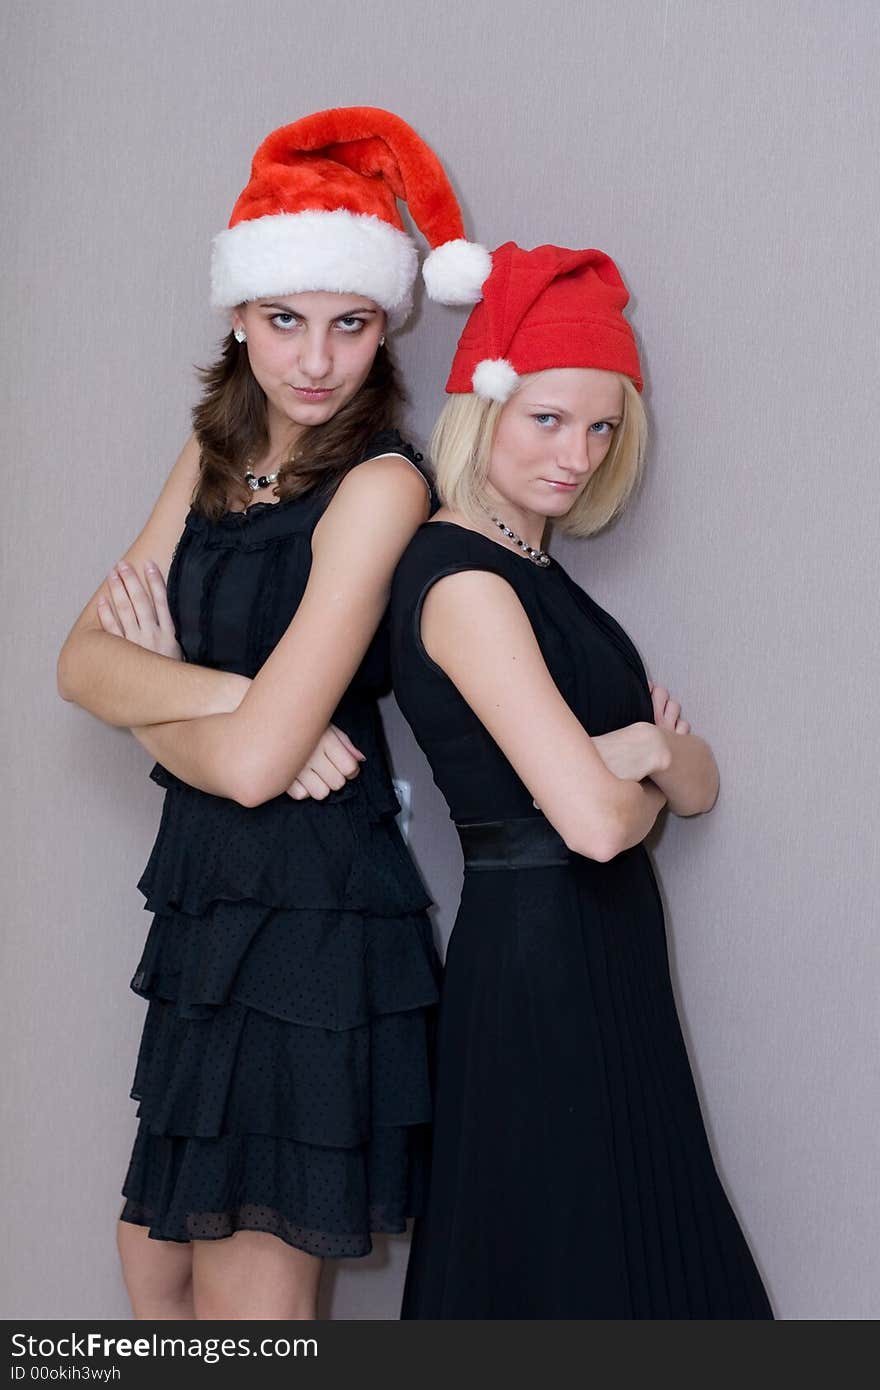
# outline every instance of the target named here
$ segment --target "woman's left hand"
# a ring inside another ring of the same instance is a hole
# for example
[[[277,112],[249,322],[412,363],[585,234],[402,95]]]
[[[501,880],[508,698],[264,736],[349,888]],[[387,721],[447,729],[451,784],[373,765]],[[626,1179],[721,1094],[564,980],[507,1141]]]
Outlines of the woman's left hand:
[[[287,791],[287,795],[296,800],[314,799],[323,800],[333,791],[341,789],[346,783],[359,775],[361,762],[365,760],[365,756],[353,743],[344,731],[331,724],[319,740],[309,759]]]
[[[104,631],[126,639],[146,649],[174,660],[182,659],[167,601],[166,586],[161,572],[153,562],[147,562],[145,574],[147,587],[146,589],[135,569],[123,561],[112,570],[107,580],[111,599],[103,595],[99,598],[97,608],[99,620]]]
[[[649,683],[657,736],[663,742],[668,760],[652,776],[666,797],[669,810],[677,816],[689,816],[709,811],[717,799],[719,787],[718,769],[711,749],[704,739],[693,733],[690,723],[681,717],[681,706],[671,695],[666,687]],[[685,740],[672,735],[690,735]]]

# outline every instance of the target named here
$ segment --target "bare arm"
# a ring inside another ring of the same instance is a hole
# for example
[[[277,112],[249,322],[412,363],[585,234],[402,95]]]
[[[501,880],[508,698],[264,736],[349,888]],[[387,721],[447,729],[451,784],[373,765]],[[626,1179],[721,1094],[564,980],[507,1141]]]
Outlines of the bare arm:
[[[591,739],[561,695],[545,663],[527,615],[511,586],[497,575],[481,571],[465,571],[442,578],[431,587],[422,609],[421,636],[429,656],[446,672],[501,749],[545,815],[572,851],[605,862],[646,837],[666,799],[653,784],[620,779],[606,768]]]
[[[168,608],[164,584],[158,571],[154,571],[145,590],[135,572],[131,570],[123,581],[121,577],[111,578],[111,588],[114,592],[115,607],[100,598],[98,605],[99,617],[104,630],[153,650],[161,649],[164,644],[177,648],[173,625]],[[330,724],[287,793],[294,799],[322,799],[359,774],[359,766],[365,755],[355,746],[344,732]],[[132,733],[143,743],[144,735],[136,726]],[[250,679],[242,679],[242,696],[250,684]],[[121,592],[118,598],[115,591],[118,586]],[[230,705],[229,713],[238,706]]]
[[[253,681],[236,712],[137,730],[142,743],[168,769],[191,785],[252,807],[288,790],[326,726],[359,665],[383,615],[393,573],[402,551],[427,512],[425,483],[404,459],[388,456],[365,461],[343,479],[313,534],[313,564],[305,594],[286,633]]]
[[[100,599],[113,600],[110,582],[105,581],[92,597],[74,625],[60,653],[57,674],[59,694],[112,725],[128,727],[235,709],[247,685],[243,678],[177,661],[103,630],[98,613]],[[175,544],[181,533],[198,472],[198,445],[192,436],[180,455],[145,526],[123,559],[136,571],[143,573],[151,560],[166,577]]]
[[[667,767],[652,774],[652,779],[665,794],[670,810],[678,816],[690,816],[711,810],[717,798],[719,789],[719,773],[711,748],[700,736],[690,733],[684,735],[672,734],[666,730],[657,730],[669,753],[669,762]]]

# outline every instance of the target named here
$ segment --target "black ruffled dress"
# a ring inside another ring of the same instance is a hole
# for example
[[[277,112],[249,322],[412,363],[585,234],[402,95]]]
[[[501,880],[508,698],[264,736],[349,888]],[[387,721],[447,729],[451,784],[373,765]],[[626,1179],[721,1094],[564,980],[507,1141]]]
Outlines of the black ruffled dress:
[[[280,796],[254,809],[192,788],[157,766],[152,776],[167,792],[158,836],[140,885],[154,919],[131,987],[150,1001],[133,1084],[140,1123],[124,1188],[123,1220],[147,1226],[152,1237],[177,1241],[221,1238],[241,1229],[265,1231],[317,1256],[361,1256],[371,1249],[370,1231],[400,1232],[421,1207],[430,1117],[429,1046],[438,974],[425,890],[402,840],[376,697],[388,690],[388,629],[384,621],[333,718],[367,756],[358,777],[320,803]],[[328,502],[324,494],[260,505],[212,521],[190,512],[168,577],[169,602],[186,660],[251,676],[257,672],[289,625],[306,588],[311,562],[311,535]],[[374,437],[364,457],[401,453],[427,477],[420,457],[392,431]]]

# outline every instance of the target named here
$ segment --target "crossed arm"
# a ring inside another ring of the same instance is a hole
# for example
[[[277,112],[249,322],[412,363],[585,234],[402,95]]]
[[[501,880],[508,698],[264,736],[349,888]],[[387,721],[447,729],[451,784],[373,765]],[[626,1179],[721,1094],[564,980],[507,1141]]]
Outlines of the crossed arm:
[[[58,688],[62,698],[80,705],[107,723],[125,728],[172,719],[184,719],[235,709],[248,685],[239,677],[178,661],[169,645],[149,649],[103,630],[99,604],[111,605],[125,587],[111,576],[93,595],[75,623],[63,647],[58,662]],[[126,552],[122,563],[144,574],[151,591],[162,589],[157,601],[164,606],[164,585],[160,576],[168,570],[175,543],[180,535],[198,474],[198,445],[192,437],[183,449],[142,532]]]
[[[482,571],[465,571],[444,577],[432,586],[422,608],[421,637],[429,656],[445,671],[483,723],[551,823],[573,851],[603,862],[645,838],[664,804],[682,816],[709,809],[717,794],[717,770],[709,746],[692,734],[666,690],[654,687],[654,707],[662,706],[660,726],[642,722],[592,740],[561,695],[546,666],[528,617],[510,585],[497,575]]]
[[[148,565],[143,579],[128,565],[115,567],[108,579],[112,602],[103,597],[98,599],[98,612],[103,630],[152,651],[158,651],[174,659],[181,658],[169,609],[164,581],[157,567]],[[343,730],[331,724],[323,733],[294,781],[287,791],[294,800],[323,799],[358,774],[365,757]],[[249,678],[240,678],[241,690],[236,692],[227,709],[206,712],[233,712],[250,683]],[[150,726],[131,730],[146,748]]]
[[[650,778],[665,794],[670,811],[684,817],[710,810],[716,801],[719,788],[718,769],[709,745],[701,738],[691,732],[690,724],[681,718],[681,705],[673,700],[666,688],[652,684],[651,691],[655,722],[640,722],[592,739],[593,744],[609,768],[618,776],[637,779]]]
[[[424,483],[404,459],[386,457],[368,460],[344,478],[313,534],[313,561],[305,594],[288,629],[251,684],[236,711],[181,723],[166,723],[137,731],[142,742],[166,767],[191,785],[252,807],[286,791],[316,743],[358,667],[383,614],[394,569],[405,547],[427,510]]]
[[[427,510],[424,482],[404,459],[385,457],[367,461],[343,480],[314,532],[312,569],[305,594],[289,629],[253,682],[196,667],[128,641],[102,626],[99,601],[125,602],[113,579],[93,596],[70,635],[59,660],[59,691],[107,721],[132,728],[149,752],[185,782],[253,806],[291,789],[291,795],[305,795],[310,785],[295,786],[361,660],[384,611],[391,576],[402,551]],[[186,446],[147,526],[125,557],[131,575],[143,571],[158,622],[165,586],[146,569],[149,558],[166,569],[194,485],[197,457]]]

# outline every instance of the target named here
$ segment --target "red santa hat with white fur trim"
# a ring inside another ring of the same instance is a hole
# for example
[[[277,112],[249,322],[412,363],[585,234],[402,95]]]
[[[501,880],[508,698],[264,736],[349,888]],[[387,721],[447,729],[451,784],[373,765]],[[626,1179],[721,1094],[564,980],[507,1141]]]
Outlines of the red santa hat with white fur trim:
[[[475,304],[492,265],[488,250],[465,239],[461,211],[443,167],[431,148],[397,115],[377,108],[355,107],[320,111],[274,131],[262,142],[253,159],[250,180],[236,202],[228,228],[214,237],[211,304],[226,309],[252,299],[316,290],[367,295],[386,310],[390,328],[400,327],[408,315],[418,266],[417,249],[404,228],[396,200],[405,200],[411,217],[432,248],[422,269],[429,297],[445,304]]]
[[[528,251],[509,241],[492,253],[492,270],[483,287],[481,300],[472,311],[461,335],[446,386],[447,393],[470,393],[502,403],[516,390],[521,375],[557,368],[597,368],[628,375],[640,392],[644,386],[634,333],[623,312],[630,296],[616,265],[608,255],[597,249],[574,250],[547,244]]]

